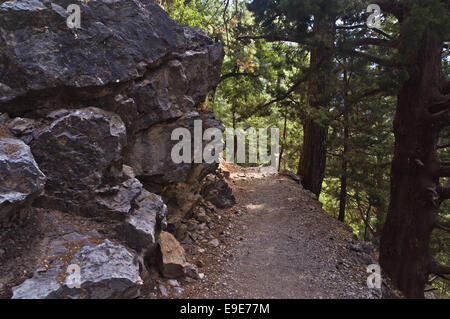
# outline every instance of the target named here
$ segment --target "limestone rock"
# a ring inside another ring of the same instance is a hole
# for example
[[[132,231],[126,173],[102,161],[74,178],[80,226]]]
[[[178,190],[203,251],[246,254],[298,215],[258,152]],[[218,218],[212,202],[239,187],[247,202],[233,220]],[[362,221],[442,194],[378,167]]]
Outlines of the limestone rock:
[[[167,111],[178,117],[184,106],[191,107],[199,102],[211,87],[218,81],[223,53],[222,46],[215,43],[200,31],[178,25],[153,1],[113,1],[103,0],[80,4],[83,15],[83,28],[75,32],[66,27],[67,14],[66,9],[72,0],[23,0],[0,3],[0,69],[6,70],[6,76],[0,79],[0,103],[5,102],[4,109],[9,112],[24,112],[47,109],[66,103],[71,108],[79,108],[86,97],[103,100],[114,107],[114,99],[118,94],[118,84],[125,84],[132,94],[124,97],[125,102],[131,98],[134,102],[122,104],[130,107],[122,111],[135,117],[147,108],[147,116],[162,119]],[[168,69],[175,68],[172,72],[165,68],[158,76],[147,76],[148,71],[170,60]],[[41,90],[49,90],[44,96],[32,94]],[[131,81],[139,78],[136,88]],[[182,65],[170,66],[180,60]],[[150,119],[141,117],[145,122]],[[67,101],[66,96],[73,96]],[[182,108],[177,111],[179,103]]]
[[[105,240],[102,244],[89,244],[78,250],[71,260],[71,264],[80,266],[80,279],[79,283],[81,288],[71,287],[72,280],[65,267],[62,262],[58,261],[48,269],[43,268],[36,271],[33,277],[13,289],[13,299],[49,299],[62,298],[85,299],[130,298],[135,298],[139,296],[142,283],[139,273],[139,268],[136,257],[132,254],[123,246]]]
[[[117,298],[134,298],[139,296],[142,281],[139,275],[139,267],[136,256],[131,253],[124,247],[120,245],[114,244],[107,240],[99,245],[92,244],[84,247],[74,256],[73,263],[81,265],[81,285],[83,293],[87,293],[88,298],[96,299]]]
[[[184,248],[180,244],[173,235],[167,232],[161,232],[159,244],[161,255],[160,269],[163,276],[167,278],[176,278],[183,277],[185,274],[184,268],[189,265],[186,261]]]
[[[104,111],[100,109],[92,107],[75,111],[55,121],[41,132],[31,146],[34,155],[43,172],[47,174],[48,180],[46,187],[46,197],[49,202],[62,208],[68,208],[74,211],[83,211],[89,214],[95,214],[97,210],[96,201],[92,198],[97,194],[105,194],[120,193],[120,182],[110,184],[110,180],[119,175],[118,169],[114,167],[115,162],[119,160],[122,149],[126,143],[126,130],[124,124],[118,116]],[[111,204],[114,211],[119,207],[119,211],[123,210],[123,202],[118,205]],[[125,188],[140,188],[136,185],[125,185]],[[123,179],[131,179],[128,175]],[[125,197],[123,193],[118,197]],[[99,204],[106,204],[103,200]],[[112,207],[106,207],[107,211]],[[136,193],[132,189],[132,194]]]
[[[190,131],[193,145],[194,139],[194,127],[195,121],[202,121],[202,126],[203,130],[220,124],[210,114],[202,115],[197,112],[191,112],[184,115],[176,121],[172,123],[163,123],[152,126],[150,129],[139,132],[136,136],[135,142],[128,154],[127,164],[133,167],[137,176],[143,179],[147,186],[156,189],[160,185],[175,183],[186,183],[192,180],[200,180],[205,177],[208,173],[214,172],[218,167],[218,163],[191,165],[194,161],[193,152],[192,153],[192,161],[188,163],[175,164],[171,157],[173,148],[179,141],[171,141],[172,132],[178,128],[185,128]]]
[[[160,284],[158,287],[160,292],[162,296],[167,298],[168,297],[169,297],[167,290],[167,289],[164,285]]]
[[[99,188],[95,190],[96,195],[95,200],[98,210],[108,212],[111,217],[111,214],[115,215],[118,219],[122,219],[130,213],[135,200],[144,190],[142,185],[139,180],[136,179],[133,170],[125,164],[121,175],[117,175],[110,184],[103,185]]]
[[[36,132],[36,129],[34,121],[30,119],[22,118],[19,117],[14,119],[9,123],[8,127],[9,131],[17,137],[18,137],[22,140],[27,144],[29,144],[33,139]]]
[[[4,113],[0,113],[0,125],[3,125],[7,123],[9,119],[9,118],[8,114]]]
[[[167,213],[167,208],[160,196],[150,193],[144,189],[141,194],[136,198],[135,203],[136,207],[130,215],[126,219],[120,232],[121,236],[129,246],[138,251],[143,251],[146,253],[151,253],[156,246],[157,234],[161,227],[160,225]]]
[[[30,149],[23,141],[9,138],[0,139],[0,223],[4,226],[8,225],[19,213],[25,213],[32,202],[41,192],[44,187],[46,178],[42,171],[40,170],[31,153]]]

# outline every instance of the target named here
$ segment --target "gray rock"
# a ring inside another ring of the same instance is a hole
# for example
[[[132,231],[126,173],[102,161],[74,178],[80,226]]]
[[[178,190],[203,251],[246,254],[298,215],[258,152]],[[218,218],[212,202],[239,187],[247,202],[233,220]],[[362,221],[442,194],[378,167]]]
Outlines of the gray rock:
[[[136,208],[132,212],[126,219],[120,233],[120,235],[125,242],[131,247],[139,251],[143,251],[147,254],[151,254],[156,246],[156,239],[157,233],[160,229],[159,225],[165,217],[167,212],[167,208],[160,196],[150,193],[144,189],[141,194],[136,198],[135,203]]]
[[[188,227],[186,224],[182,223],[178,223],[175,227],[176,227],[175,232],[175,237],[180,241],[182,241],[187,238],[188,234]]]
[[[17,117],[9,123],[8,128],[14,135],[19,137],[22,136],[31,134],[35,131],[35,127],[33,121],[34,120]]]
[[[197,220],[191,219],[187,222],[186,226],[187,224],[187,230],[190,232],[195,232],[198,228],[198,222],[196,221]]]
[[[184,292],[184,289],[180,287],[175,287],[174,290],[175,296],[178,298],[182,296]]]
[[[178,281],[176,280],[171,279],[173,280],[168,280],[168,282],[167,282],[170,286],[175,287],[179,287],[180,285]]]
[[[362,252],[360,253],[370,254],[374,252],[374,247],[372,243],[368,242],[359,242],[355,244],[350,244],[349,247],[352,250],[356,252]]]
[[[62,270],[62,266],[60,263],[57,267],[47,269],[43,268],[37,270],[32,278],[27,280],[20,285],[12,289],[13,293],[12,299],[56,299],[60,297],[64,288],[58,282],[58,276]]]
[[[44,187],[46,179],[44,174],[39,168],[32,155],[29,147],[20,140],[8,138],[0,139],[0,224],[7,225],[15,218],[26,213],[30,205],[36,197],[40,194]]]
[[[211,114],[202,114],[202,116],[197,112],[192,112],[186,114],[175,122],[171,123],[164,123],[153,125],[150,129],[141,131],[136,136],[134,143],[131,147],[131,152],[128,153],[127,164],[133,167],[137,176],[143,178],[145,185],[157,191],[159,185],[175,183],[185,183],[191,180],[201,180],[208,174],[215,171],[218,167],[218,163],[208,164],[200,164],[194,165],[190,163],[185,163],[177,164],[173,162],[171,155],[172,149],[180,141],[172,141],[171,136],[173,131],[178,128],[185,128],[189,130],[193,139],[194,133],[194,121],[203,121],[203,130],[213,127],[219,126],[221,129],[220,123],[215,120]]]
[[[185,267],[185,271],[186,275],[187,276],[193,279],[200,279],[198,269],[193,265],[189,265]]]
[[[162,296],[167,298],[169,296],[167,290],[167,289],[164,285],[160,284],[158,287],[160,292]]]
[[[118,179],[116,178],[114,182],[104,186],[95,190],[96,195],[95,200],[99,210],[108,212],[111,217],[111,214],[115,215],[118,219],[122,219],[130,213],[135,200],[141,193],[143,191],[143,187],[139,180],[136,179],[133,170],[124,164],[122,173]],[[114,185],[117,183],[123,179],[123,181],[119,185]]]
[[[49,299],[62,298],[85,299],[130,298],[135,298],[139,296],[142,283],[139,273],[139,268],[136,257],[132,254],[124,247],[106,240],[100,244],[89,244],[78,250],[69,264],[79,265],[81,277],[79,283],[82,288],[70,288],[71,281],[70,274],[66,273],[66,265],[59,261],[54,263],[50,268],[37,270],[32,278],[27,280],[20,285],[13,288],[13,299]],[[61,278],[61,274],[66,274],[67,276],[62,282]]]
[[[42,170],[48,175],[50,187],[67,186],[63,183],[74,183],[88,185],[95,183],[100,183],[100,176],[113,162],[119,158],[123,147],[126,143],[126,129],[120,118],[113,114],[94,107],[75,111],[55,121],[38,135],[32,146],[33,153]],[[73,188],[78,187],[83,185],[72,185]]]
[[[6,124],[9,119],[9,118],[8,114],[4,113],[0,113],[0,125],[2,125]]]
[[[201,223],[206,223],[210,222],[210,220],[206,214],[205,212],[200,212],[196,215],[196,219]]]
[[[204,199],[214,204],[217,208],[224,209],[233,207],[237,203],[231,189],[223,178],[219,178],[213,175],[209,175],[205,180],[204,184],[203,184],[201,193]]]
[[[218,247],[220,244],[219,240],[215,238],[208,242],[209,245],[213,247]]]
[[[113,102],[116,95],[114,86],[139,79],[136,85],[131,85],[133,97],[123,97],[125,101],[132,98],[135,103],[131,103],[128,109],[123,108],[124,114],[147,114],[141,118],[143,122],[152,122],[168,116],[179,116],[183,109],[198,104],[219,79],[221,62],[223,57],[222,46],[215,43],[201,32],[177,25],[154,1],[122,1],[119,6],[116,1],[103,0],[81,5],[83,14],[83,28],[75,32],[64,26],[68,15],[65,11],[71,0],[55,0],[51,2],[34,0],[6,2],[0,5],[0,57],[0,69],[7,71],[0,80],[0,103],[4,101],[6,110],[25,111],[61,105],[63,100],[67,103],[82,104],[80,99],[64,100],[68,95],[73,94],[77,97],[101,98],[106,100],[110,95]],[[147,71],[168,60],[167,67],[162,68],[158,76],[147,76]],[[33,92],[46,89],[53,90],[53,94],[48,94],[44,97],[34,96]],[[47,56],[45,61],[37,57]],[[35,43],[46,43],[45,47]]]
[[[290,171],[286,170],[283,170],[279,172],[279,175],[286,176],[290,178],[296,182],[300,184],[301,184],[301,179],[299,175],[295,174]]]
[[[81,268],[81,291],[76,291],[75,295],[83,293],[87,298],[96,299],[123,298],[135,298],[139,296],[142,283],[139,273],[139,267],[136,256],[131,253],[124,247],[118,244],[114,244],[107,240],[99,245],[92,244],[84,247],[75,255],[72,261],[73,264],[79,264]]]
[[[126,143],[126,130],[124,124],[118,116],[96,108],[88,108],[75,111],[55,121],[41,132],[31,146],[34,155],[41,168],[48,176],[44,206],[54,207],[97,216],[101,210],[123,213],[130,209],[130,202],[139,192],[141,186],[139,182],[121,171],[121,165],[115,163],[119,161],[122,149]],[[108,198],[102,201],[101,196]]]

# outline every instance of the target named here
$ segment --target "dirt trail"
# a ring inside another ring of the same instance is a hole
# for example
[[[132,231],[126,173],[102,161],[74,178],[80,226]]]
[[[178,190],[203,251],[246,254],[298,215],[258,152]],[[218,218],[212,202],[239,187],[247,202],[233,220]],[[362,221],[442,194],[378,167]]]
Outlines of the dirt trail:
[[[227,169],[231,171],[229,182],[237,201],[237,206],[228,211],[222,211],[224,222],[221,232],[221,245],[217,248],[208,247],[206,252],[192,256],[193,261],[201,259],[206,266],[200,272],[205,272],[206,278],[200,282],[191,283],[183,297],[192,298],[372,298],[380,294],[367,288],[366,264],[355,257],[355,252],[349,249],[353,237],[345,225],[325,213],[311,193],[306,191],[297,183],[288,177],[277,175],[267,175],[260,173],[258,169],[241,170],[229,165]]]

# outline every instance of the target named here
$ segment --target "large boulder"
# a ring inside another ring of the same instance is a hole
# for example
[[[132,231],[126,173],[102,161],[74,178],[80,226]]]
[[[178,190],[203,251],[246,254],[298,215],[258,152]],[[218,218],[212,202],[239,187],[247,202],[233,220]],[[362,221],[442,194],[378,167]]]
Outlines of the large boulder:
[[[200,30],[178,25],[152,0],[93,1],[81,3],[82,29],[69,29],[66,25],[68,14],[65,9],[74,1],[68,0],[25,0],[0,3],[0,67],[3,71],[0,76],[0,112],[6,112],[12,117],[56,119],[58,129],[64,129],[69,111],[57,111],[62,108],[69,110],[83,109],[87,106],[94,106],[116,114],[121,118],[127,129],[128,146],[122,153],[124,162],[135,170],[138,177],[150,191],[160,194],[172,184],[197,182],[217,168],[217,164],[203,165],[193,164],[175,165],[170,158],[171,145],[170,134],[174,128],[183,127],[191,128],[194,120],[203,120],[204,128],[222,126],[211,113],[198,114],[197,110],[207,95],[218,83],[224,54],[222,45],[213,41]],[[66,201],[65,209],[80,210],[79,206],[64,190],[64,185],[50,178],[48,189],[62,189],[61,193],[51,199]],[[97,173],[102,174],[111,161],[111,155],[103,158],[96,154],[100,161],[92,163],[94,167],[89,171],[82,165],[80,174]],[[41,149],[36,151],[39,158],[51,157],[41,153],[49,151],[50,143],[46,144],[41,134],[41,140],[33,143]],[[44,171],[55,171],[52,175],[61,174],[52,167],[43,167]],[[106,131],[85,133],[98,137]],[[59,135],[53,127],[47,135]],[[84,184],[85,180],[79,180],[74,187]],[[85,129],[77,124],[74,130]],[[62,163],[66,164],[69,157],[65,157]],[[115,157],[118,152],[114,151],[110,154]],[[55,144],[59,152],[62,146]],[[90,155],[84,163],[90,161]]]
[[[201,123],[202,133],[209,128],[216,128],[224,130],[221,122],[217,120],[212,112],[205,111],[188,113],[174,122],[158,124],[138,133],[135,140],[129,148],[126,158],[126,162],[133,167],[136,174],[146,188],[162,196],[169,208],[169,222],[172,223],[177,220],[186,218],[194,207],[198,204],[201,199],[200,193],[201,189],[200,181],[209,174],[215,172],[218,167],[218,163],[210,163],[194,164],[194,151],[193,147],[195,122]],[[175,164],[171,158],[173,146],[180,141],[171,141],[172,131],[178,128],[185,128],[190,132],[192,140],[191,147],[191,163]],[[203,147],[209,142],[203,141]]]
[[[126,129],[120,117],[97,108],[92,107],[75,111],[55,121],[41,132],[31,146],[37,162],[48,177],[47,189],[51,190],[56,189],[83,188],[87,185],[99,185],[106,169],[110,167],[114,162],[119,160],[123,146],[126,144]]]
[[[65,25],[68,15],[66,8],[74,2],[70,0],[41,1],[37,0],[19,0],[0,3],[0,69],[5,70],[0,78],[0,110],[13,114],[34,113],[45,113],[62,105],[67,108],[81,108],[87,103],[116,111],[124,120],[129,128],[140,130],[167,119],[179,117],[202,102],[208,91],[216,85],[219,79],[223,53],[222,45],[215,43],[198,29],[194,30],[177,24],[152,0],[132,0],[115,1],[103,0],[77,3],[81,6],[82,28],[72,30]]]
[[[177,24],[152,0],[102,0],[77,2],[81,9],[81,29],[69,29],[65,23],[70,14],[65,11],[73,0],[15,0],[0,2],[0,121],[0,136],[17,137],[28,143],[39,167],[48,178],[44,193],[33,201],[34,209],[45,213],[62,212],[70,215],[66,222],[71,226],[80,218],[79,225],[100,226],[103,238],[93,240],[80,230],[69,243],[78,247],[43,271],[37,263],[35,276],[15,289],[14,297],[65,298],[135,297],[139,286],[138,271],[144,272],[144,263],[156,248],[160,231],[166,227],[166,211],[188,211],[191,205],[179,198],[191,199],[194,205],[199,197],[200,180],[217,168],[217,163],[176,165],[171,160],[171,130],[180,127],[192,128],[193,120],[202,120],[204,130],[210,127],[222,127],[211,112],[200,111],[207,95],[218,84],[224,52],[221,44],[216,43],[201,31]],[[87,275],[80,291],[68,289],[61,277],[68,261],[88,263],[80,266]],[[50,239],[49,232],[40,232],[40,238],[58,251],[65,251],[57,239]],[[42,186],[26,192],[26,207],[41,192]],[[0,182],[0,191],[11,197],[11,191]],[[109,266],[104,259],[107,253],[114,257]],[[121,245],[107,242],[106,238],[120,241]],[[10,211],[17,211],[14,203]],[[136,259],[142,264],[137,268]]]
[[[175,122],[158,124],[138,133],[134,142],[130,147],[130,151],[127,155],[127,163],[134,168],[137,176],[147,184],[145,185],[158,191],[158,186],[184,182],[189,182],[190,179],[195,180],[201,179],[209,173],[215,171],[219,163],[193,165],[194,161],[194,154],[193,150],[194,140],[194,124],[201,122],[202,132],[211,127],[210,119],[204,115],[197,112],[192,112],[186,114]],[[176,140],[171,140],[172,132],[179,128],[186,128],[191,134],[191,154],[192,158],[190,163],[174,163],[171,157],[172,148],[180,141]],[[220,124],[217,120],[214,124]],[[201,144],[206,145],[204,141]],[[191,176],[194,172],[195,176]]]
[[[124,124],[118,116],[100,109],[91,107],[74,111],[56,120],[40,132],[32,144],[32,151],[38,163],[48,178],[45,196],[42,200],[47,206],[79,212],[83,214],[98,214],[102,211],[127,214],[131,208],[131,201],[140,193],[142,186],[134,177],[133,173],[122,172],[121,152],[126,142],[126,130]]]
[[[46,178],[42,171],[40,170],[31,153],[30,149],[23,141],[10,138],[0,138],[0,226],[7,226],[17,217],[22,216],[27,213],[31,203],[41,192],[44,187]]]
[[[128,251],[125,247],[106,240],[99,244],[88,243],[76,251],[68,264],[63,262],[64,259],[58,259],[49,267],[38,269],[32,277],[13,289],[13,299],[47,299],[66,298],[81,299],[135,298],[139,296],[142,283],[139,273],[139,267],[136,256]],[[73,275],[70,271],[79,267],[79,277],[74,280]],[[67,252],[59,253],[68,256]],[[81,241],[83,236],[79,235]]]

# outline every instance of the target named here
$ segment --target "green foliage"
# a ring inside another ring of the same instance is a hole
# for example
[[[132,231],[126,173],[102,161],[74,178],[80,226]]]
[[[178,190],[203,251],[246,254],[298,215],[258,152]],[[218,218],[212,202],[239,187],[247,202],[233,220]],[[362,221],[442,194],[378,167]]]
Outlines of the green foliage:
[[[402,42],[408,44],[408,45],[404,52],[408,55],[417,52],[419,43],[423,36],[424,32],[428,29],[432,30],[443,36],[450,34],[450,13],[443,1],[437,0],[404,0],[402,2],[405,7],[409,8],[409,13],[405,20],[401,24],[400,34]],[[407,59],[409,56],[401,56],[402,59]]]
[[[306,81],[290,91],[294,83],[309,72],[310,52],[315,48],[326,49],[324,38],[314,38],[313,29],[315,18],[324,15],[333,18],[337,24],[349,26],[365,23],[367,16],[366,9],[371,0],[172,0],[164,2],[165,9],[178,22],[201,28],[216,40],[224,44],[226,54],[222,71],[222,80],[205,105],[213,108],[226,127],[255,128],[279,127],[283,149],[281,168],[291,170],[296,174],[301,151],[303,132],[302,124],[308,114],[329,128],[327,166],[323,192],[320,199],[324,204],[324,209],[334,216],[338,217],[343,176],[347,179],[346,204],[346,221],[362,239],[370,240],[377,244],[387,211],[390,198],[390,166],[394,143],[392,129],[398,89],[407,78],[407,73],[400,69],[392,69],[376,64],[356,55],[345,54],[338,49],[344,43],[349,43],[365,37],[384,39],[379,33],[362,28],[338,30],[335,37],[332,64],[325,67],[328,75],[326,90],[333,95],[330,105],[321,109],[312,109],[309,105]],[[359,45],[350,48],[370,56],[381,57],[387,61],[406,61],[415,53],[425,31],[430,28],[442,34],[450,34],[450,14],[442,0],[401,0],[402,5],[411,11],[401,25],[393,16],[384,15],[382,30],[404,44],[400,52],[387,47]],[[435,258],[442,263],[449,263],[450,249],[449,235],[439,230],[433,233],[432,248]],[[439,288],[441,293],[450,294],[448,283],[438,279],[434,285]],[[450,220],[450,204],[443,204],[440,216],[445,220]],[[267,35],[266,40],[242,40],[241,35]],[[450,61],[448,57],[443,59],[443,68],[450,76]],[[272,42],[270,36],[281,36],[292,41]],[[450,161],[450,153],[443,149],[439,155],[443,160]],[[450,144],[450,138],[441,142]],[[286,123],[286,136],[282,135]]]

